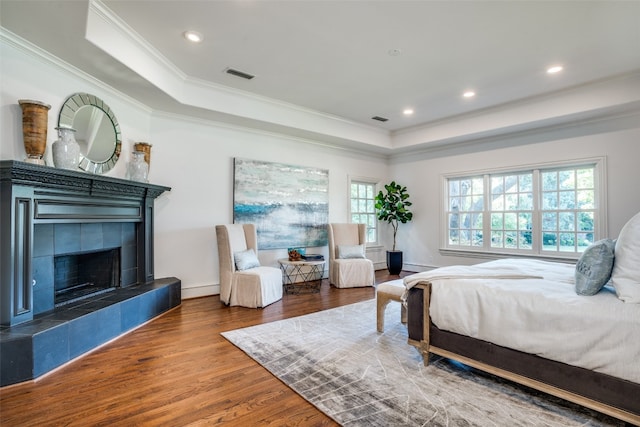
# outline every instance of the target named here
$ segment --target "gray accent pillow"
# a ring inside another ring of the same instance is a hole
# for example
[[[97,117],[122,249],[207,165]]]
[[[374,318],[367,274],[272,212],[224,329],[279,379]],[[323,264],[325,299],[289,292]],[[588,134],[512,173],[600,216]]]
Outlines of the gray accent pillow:
[[[615,241],[610,239],[602,239],[590,245],[582,254],[576,265],[575,278],[575,287],[577,295],[591,296],[599,292],[610,279],[613,268],[615,255]]]
[[[239,251],[234,253],[234,259],[237,270],[245,270],[260,266],[260,263],[254,250],[252,249],[248,249],[244,251]]]
[[[364,245],[338,245],[338,259],[346,259],[365,258],[364,251]]]

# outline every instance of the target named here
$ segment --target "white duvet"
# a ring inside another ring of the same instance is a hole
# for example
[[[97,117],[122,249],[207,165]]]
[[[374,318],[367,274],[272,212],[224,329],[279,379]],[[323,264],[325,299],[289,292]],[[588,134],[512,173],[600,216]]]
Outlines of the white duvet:
[[[432,282],[430,313],[433,322],[438,328],[479,339],[546,358],[640,383],[640,304],[629,304],[618,299],[613,289],[607,286],[595,296],[578,296],[574,290],[574,265],[526,259],[504,259],[471,266],[459,266],[445,267],[405,277],[404,282],[408,289],[423,281]]]

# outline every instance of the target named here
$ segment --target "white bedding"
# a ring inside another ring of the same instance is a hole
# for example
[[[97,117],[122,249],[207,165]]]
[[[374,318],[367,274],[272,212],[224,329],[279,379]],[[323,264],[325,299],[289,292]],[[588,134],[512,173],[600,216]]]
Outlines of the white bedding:
[[[433,322],[440,329],[476,338],[521,351],[640,383],[640,305],[625,303],[618,299],[613,288],[607,286],[595,296],[578,296],[574,288],[574,265],[526,259],[505,259],[471,266],[446,267],[405,277],[405,287],[410,288],[422,281],[432,282],[430,313]]]

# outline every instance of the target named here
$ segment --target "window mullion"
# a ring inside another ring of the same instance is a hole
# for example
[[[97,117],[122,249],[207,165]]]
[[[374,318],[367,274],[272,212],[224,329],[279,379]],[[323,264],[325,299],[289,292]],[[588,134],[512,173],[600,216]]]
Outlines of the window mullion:
[[[483,213],[483,250],[490,250],[491,244],[491,195],[490,174],[483,174],[483,181],[484,202]]]
[[[532,173],[533,201],[532,224],[532,249],[534,253],[539,254],[542,252],[542,230],[541,199],[540,170],[534,169]]]

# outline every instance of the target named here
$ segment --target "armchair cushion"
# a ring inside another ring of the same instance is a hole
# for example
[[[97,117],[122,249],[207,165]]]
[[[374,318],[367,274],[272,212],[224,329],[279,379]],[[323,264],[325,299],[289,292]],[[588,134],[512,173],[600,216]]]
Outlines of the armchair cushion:
[[[367,286],[374,286],[375,277],[373,263],[371,260],[364,258],[353,258],[351,259],[335,259],[333,263],[334,283],[337,287],[344,288]]]
[[[234,307],[238,305],[251,308],[260,307],[264,307],[272,303],[281,299],[283,294],[282,277],[282,271],[278,268],[267,266],[260,266],[250,269],[236,272],[233,277],[233,291],[230,297],[230,305]]]
[[[364,249],[364,245],[338,245],[337,249],[338,254],[337,258],[343,259],[365,258]]]
[[[236,268],[241,271],[261,266],[260,263],[254,250],[252,248],[242,251],[238,251],[234,253],[234,257]]]

